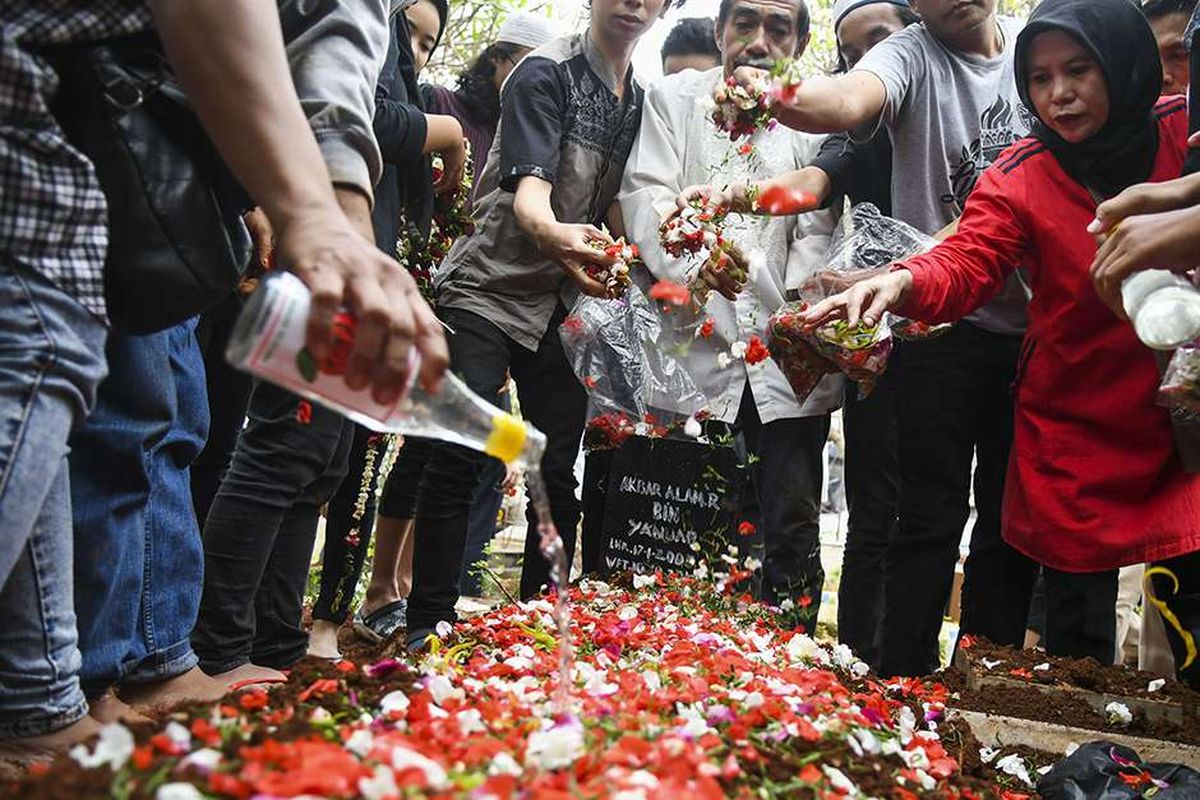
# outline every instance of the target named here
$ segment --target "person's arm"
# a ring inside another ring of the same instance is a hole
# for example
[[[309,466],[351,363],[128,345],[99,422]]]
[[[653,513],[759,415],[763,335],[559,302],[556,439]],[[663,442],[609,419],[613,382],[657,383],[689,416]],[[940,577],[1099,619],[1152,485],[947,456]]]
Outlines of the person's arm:
[[[415,342],[422,356],[422,376],[427,386],[435,390],[448,361],[446,344],[435,317],[419,295],[413,279],[379,251],[338,205],[331,174],[294,89],[275,4],[269,0],[212,0],[200,4],[189,0],[153,0],[151,7],[166,53],[209,136],[237,178],[268,217],[277,237],[276,255],[280,265],[295,272],[313,293],[306,343],[317,359],[325,357],[332,345],[332,321],[339,308],[347,306],[358,316],[358,328],[345,379],[351,388],[373,387],[377,402],[392,403],[408,382],[410,349]],[[371,196],[355,189],[364,207]]]
[[[388,46],[387,8],[377,0],[345,0],[341,2],[302,2],[298,0],[278,0],[278,26],[282,30],[292,83],[335,185],[353,187],[369,198],[382,170],[381,156],[372,129],[376,79],[383,65]]]
[[[932,323],[955,321],[985,304],[1002,289],[1009,274],[1024,261],[1029,245],[1029,235],[1007,192],[1012,187],[1001,187],[995,170],[989,169],[980,178],[968,201],[957,232],[929,252],[897,263],[889,273],[859,282],[846,291],[817,303],[805,316],[805,324],[815,328],[838,319],[846,319],[852,326],[862,321],[872,325],[880,320],[884,311],[893,310],[910,318]]]
[[[794,129],[814,133],[836,133],[859,129],[873,124],[883,112],[887,96],[883,81],[871,72],[855,71],[836,77],[818,77],[807,80],[801,85],[792,99],[776,106],[775,115],[779,122]],[[739,73],[748,68],[739,68]]]
[[[590,246],[589,242],[611,243],[610,238],[601,230],[590,224],[563,223],[557,220],[551,205],[552,184],[538,177],[526,176],[520,179],[514,198],[513,211],[519,227],[533,242],[542,255],[559,265],[578,286],[581,292],[594,297],[609,297],[609,292],[605,286],[585,273],[584,266],[588,263],[611,264],[616,260]]]

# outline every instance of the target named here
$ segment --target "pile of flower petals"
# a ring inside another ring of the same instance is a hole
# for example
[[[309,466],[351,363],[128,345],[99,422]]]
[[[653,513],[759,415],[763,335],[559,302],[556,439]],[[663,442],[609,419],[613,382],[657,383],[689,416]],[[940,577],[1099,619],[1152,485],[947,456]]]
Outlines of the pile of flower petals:
[[[51,770],[104,771],[104,783],[131,797],[189,800],[206,797],[452,798],[615,798],[619,800],[715,800],[726,797],[938,797],[951,798],[1020,797],[963,777],[937,735],[947,690],[921,681],[875,682],[846,647],[824,647],[805,635],[777,627],[766,608],[697,580],[656,577],[639,579],[632,590],[588,580],[571,590],[576,651],[572,716],[555,719],[551,707],[558,665],[550,603],[544,600],[509,606],[465,623],[414,666],[391,659],[364,666],[342,662],[298,693],[251,691],[207,713],[171,722],[161,733],[135,741],[118,724]]]

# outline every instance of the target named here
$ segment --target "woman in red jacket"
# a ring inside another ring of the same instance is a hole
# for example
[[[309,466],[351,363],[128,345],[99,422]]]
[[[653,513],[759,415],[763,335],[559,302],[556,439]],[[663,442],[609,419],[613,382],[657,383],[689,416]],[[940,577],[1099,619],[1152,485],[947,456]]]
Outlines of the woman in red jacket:
[[[1200,632],[1200,478],[1184,472],[1175,449],[1169,414],[1154,404],[1159,377],[1154,353],[1139,342],[1129,322],[1118,319],[1097,296],[1088,272],[1096,248],[1087,231],[1099,196],[1110,196],[1135,183],[1164,181],[1180,175],[1186,148],[1186,110],[1182,97],[1157,102],[1162,75],[1153,34],[1135,5],[1126,0],[1044,0],[1016,43],[1016,74],[1022,98],[1038,119],[1033,136],[1013,146],[982,175],[968,202],[958,232],[932,251],[813,307],[805,320],[813,327],[837,318],[875,323],[887,308],[929,322],[953,321],[985,303],[1000,289],[1012,268],[1025,267],[1032,289],[1028,330],[1016,384],[1016,427],[1004,507],[1004,536],[1009,543],[1044,565],[1047,585],[1047,649],[1055,655],[1086,656],[1111,664],[1114,651],[1117,568],[1152,561],[1163,569],[1151,571],[1156,597],[1168,603],[1173,648],[1183,676],[1197,682],[1194,630]]]

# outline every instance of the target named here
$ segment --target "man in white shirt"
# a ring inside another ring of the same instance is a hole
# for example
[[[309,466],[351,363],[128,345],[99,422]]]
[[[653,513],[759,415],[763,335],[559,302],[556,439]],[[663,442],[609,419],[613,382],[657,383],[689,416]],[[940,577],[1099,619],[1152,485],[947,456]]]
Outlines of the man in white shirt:
[[[823,574],[820,561],[819,516],[823,447],[829,430],[829,414],[840,403],[841,379],[828,377],[802,406],[778,367],[770,359],[751,365],[736,356],[753,336],[762,335],[770,315],[783,304],[786,290],[797,287],[820,267],[836,220],[828,210],[794,217],[729,216],[725,234],[744,251],[750,279],[734,301],[713,293],[697,317],[674,316],[683,335],[691,339],[684,364],[708,400],[715,420],[741,425],[753,455],[752,482],[758,496],[766,551],[763,570],[764,600],[797,610],[799,623],[812,633],[820,603]],[[687,186],[700,183],[746,181],[769,177],[804,166],[816,157],[822,139],[781,127],[753,135],[751,156],[739,151],[745,139],[734,143],[712,125],[707,97],[738,65],[765,65],[802,53],[809,40],[809,16],[804,0],[722,0],[714,33],[722,52],[723,66],[703,72],[688,70],[664,78],[647,90],[641,127],[626,169],[619,200],[629,238],[637,244],[654,277],[685,283],[695,275],[697,262],[666,256],[659,243],[659,224],[675,207],[675,197]]]

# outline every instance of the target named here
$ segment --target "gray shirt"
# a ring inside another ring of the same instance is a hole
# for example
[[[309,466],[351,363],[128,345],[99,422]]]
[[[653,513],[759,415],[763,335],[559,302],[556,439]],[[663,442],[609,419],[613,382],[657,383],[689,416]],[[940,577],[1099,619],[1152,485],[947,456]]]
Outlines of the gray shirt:
[[[886,87],[886,101],[879,121],[868,130],[854,133],[866,140],[885,124],[891,136],[894,150],[892,194],[894,216],[931,235],[959,217],[978,176],[1008,147],[1029,133],[1033,118],[1019,98],[1013,71],[1013,53],[1022,22],[1004,17],[999,20],[1004,39],[1004,51],[999,57],[987,59],[953,50],[932,35],[923,23],[907,27],[873,48],[854,69],[875,74]],[[991,332],[1018,335],[1024,333],[1026,295],[1015,272],[998,296],[966,318]]]
[[[456,240],[434,279],[439,308],[460,308],[484,316],[520,345],[535,352],[561,300],[568,308],[573,302],[576,288],[560,266],[541,255],[533,242],[518,226],[513,210],[514,191],[521,178],[532,175],[552,183],[551,206],[558,222],[599,224],[615,198],[640,120],[643,92],[629,73],[622,100],[615,95],[616,78],[586,33],[557,38],[525,57],[503,86],[501,121],[476,190],[475,233]]]

